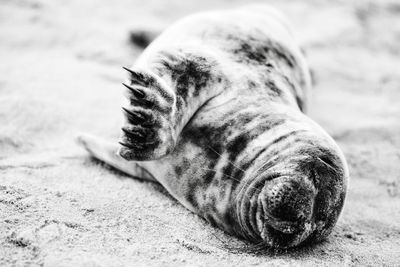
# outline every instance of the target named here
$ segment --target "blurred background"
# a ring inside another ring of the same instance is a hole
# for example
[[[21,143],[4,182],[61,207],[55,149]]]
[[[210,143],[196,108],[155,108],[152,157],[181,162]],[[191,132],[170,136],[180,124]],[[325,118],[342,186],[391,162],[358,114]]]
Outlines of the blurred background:
[[[363,1],[334,0],[272,1],[246,1],[210,0],[194,1],[70,0],[0,0],[0,265],[25,264],[60,266],[74,265],[115,266],[131,264],[180,265],[255,265],[268,263],[272,265],[399,265],[400,244],[400,4],[398,0]],[[129,44],[129,31],[137,28],[162,30],[181,17],[198,11],[239,6],[249,3],[265,3],[280,9],[291,21],[298,40],[305,50],[314,78],[313,98],[309,115],[331,134],[345,153],[351,174],[348,196],[344,211],[332,235],[324,242],[318,245],[278,254],[269,251],[254,253],[245,249],[250,245],[225,234],[209,225],[168,196],[160,186],[132,179],[90,159],[73,141],[77,132],[89,132],[109,139],[118,135],[121,118],[120,101],[123,90],[120,82],[127,77],[121,67],[131,65],[142,50]]]

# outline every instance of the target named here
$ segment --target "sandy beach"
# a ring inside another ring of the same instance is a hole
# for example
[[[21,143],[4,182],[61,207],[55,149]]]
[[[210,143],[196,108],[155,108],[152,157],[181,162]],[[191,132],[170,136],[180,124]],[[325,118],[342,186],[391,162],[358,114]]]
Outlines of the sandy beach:
[[[78,133],[85,132],[111,139],[118,137],[122,116],[120,106],[123,89],[121,82],[127,77],[121,66],[129,66],[142,51],[129,43],[129,31],[135,28],[163,29],[183,16],[203,10],[239,6],[251,1],[160,1],[122,1],[0,0],[0,266],[258,266],[400,266],[400,3],[396,1],[329,1],[325,0],[283,1],[262,1],[276,7],[288,16],[305,51],[314,77],[313,97],[309,114],[336,140],[347,158],[351,175],[345,207],[335,229],[325,242],[287,251],[254,251],[249,244],[218,230],[179,204],[160,185],[133,179],[91,158],[73,140]]]

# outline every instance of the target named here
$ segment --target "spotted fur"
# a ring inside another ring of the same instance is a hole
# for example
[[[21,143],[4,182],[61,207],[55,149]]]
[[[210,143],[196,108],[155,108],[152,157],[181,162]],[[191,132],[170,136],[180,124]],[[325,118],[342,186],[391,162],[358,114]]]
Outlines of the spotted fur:
[[[336,222],[343,206],[346,192],[348,172],[345,160],[339,148],[328,134],[302,112],[306,110],[310,83],[309,72],[302,56],[284,19],[275,11],[267,7],[245,7],[240,9],[203,13],[186,18],[169,28],[150,44],[129,71],[129,80],[126,84],[128,103],[124,108],[126,122],[123,128],[120,146],[116,155],[117,145],[109,144],[92,137],[83,137],[79,140],[94,156],[129,174],[158,181],[182,204],[214,225],[234,235],[273,247],[293,247],[306,241],[321,240],[330,233]]]

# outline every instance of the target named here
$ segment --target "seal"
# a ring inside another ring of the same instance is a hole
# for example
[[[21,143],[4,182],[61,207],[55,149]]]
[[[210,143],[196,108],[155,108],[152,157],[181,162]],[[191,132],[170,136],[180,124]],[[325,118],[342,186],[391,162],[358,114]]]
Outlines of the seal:
[[[332,138],[319,126],[304,114],[309,101],[310,77],[308,68],[288,24],[282,15],[273,9],[265,6],[248,6],[224,11],[213,11],[192,15],[179,21],[166,30],[147,47],[131,68],[126,68],[130,78],[123,84],[127,88],[126,103],[123,108],[125,123],[122,129],[120,142],[109,142],[90,135],[79,136],[78,140],[93,156],[130,175],[158,182],[176,199],[187,208],[228,233],[268,247],[281,248],[293,247],[306,242],[317,242],[329,235],[337,221],[343,207],[347,188],[348,170],[343,154]]]

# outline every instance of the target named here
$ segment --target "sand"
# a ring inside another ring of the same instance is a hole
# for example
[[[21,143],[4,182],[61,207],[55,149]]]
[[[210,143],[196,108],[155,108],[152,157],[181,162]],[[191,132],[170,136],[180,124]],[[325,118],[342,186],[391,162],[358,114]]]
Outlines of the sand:
[[[240,5],[246,1],[153,1],[122,1],[1,0],[0,6],[0,266],[42,265],[47,266],[184,266],[244,266],[259,265],[280,266],[315,265],[322,266],[373,265],[400,266],[400,3],[396,1],[268,1],[288,15],[306,52],[315,80],[310,116],[324,127],[336,140],[346,155],[352,173],[345,208],[332,235],[323,243],[288,251],[253,251],[248,244],[214,228],[170,197],[162,187],[154,183],[135,180],[92,159],[74,143],[74,136],[80,132],[87,132],[108,138],[116,138],[122,117],[119,105],[123,90],[120,83],[126,76],[121,66],[130,65],[141,51],[128,43],[128,30],[138,27],[164,28],[180,17],[201,10]]]

